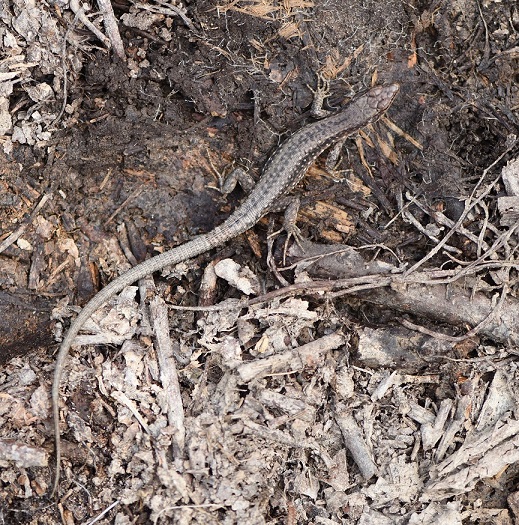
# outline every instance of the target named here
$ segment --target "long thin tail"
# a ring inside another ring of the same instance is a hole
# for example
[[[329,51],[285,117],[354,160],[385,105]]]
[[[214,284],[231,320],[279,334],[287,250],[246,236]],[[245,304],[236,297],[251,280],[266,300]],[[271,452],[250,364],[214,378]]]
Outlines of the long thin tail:
[[[198,237],[176,248],[147,260],[130,269],[111,282],[97,293],[84,307],[72,323],[61,344],[58,352],[52,387],[52,398],[55,442],[56,470],[51,496],[57,493],[60,478],[61,448],[59,422],[59,388],[65,362],[68,356],[72,343],[87,320],[111,298],[128,286],[142,278],[169,265],[194,257],[212,248],[211,240],[215,237],[208,238],[207,234]],[[226,231],[222,225],[211,232],[217,231],[223,236]]]

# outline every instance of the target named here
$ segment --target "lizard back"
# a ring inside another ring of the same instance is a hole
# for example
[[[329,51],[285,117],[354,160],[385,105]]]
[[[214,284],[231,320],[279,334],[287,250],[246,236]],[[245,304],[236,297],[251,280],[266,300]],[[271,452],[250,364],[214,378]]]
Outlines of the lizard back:
[[[115,279],[97,293],[83,308],[71,325],[60,346],[57,357],[52,389],[52,398],[55,440],[56,468],[52,494],[56,493],[59,483],[61,452],[59,422],[59,388],[65,362],[75,338],[85,323],[95,311],[127,286],[165,267],[194,257],[221,245],[249,229],[282,197],[297,185],[310,165],[327,147],[379,118],[391,105],[399,89],[397,83],[386,86],[376,87],[356,97],[339,112],[302,128],[287,139],[276,151],[265,165],[262,176],[250,194],[228,219],[211,231],[166,252],[140,263]]]

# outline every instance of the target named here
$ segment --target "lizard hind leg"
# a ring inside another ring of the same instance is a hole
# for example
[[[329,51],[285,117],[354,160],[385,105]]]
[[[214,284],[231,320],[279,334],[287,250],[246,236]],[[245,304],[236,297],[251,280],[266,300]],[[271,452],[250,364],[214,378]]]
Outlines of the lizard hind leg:
[[[303,250],[304,239],[302,234],[296,223],[300,205],[300,199],[296,196],[290,196],[279,200],[275,208],[271,209],[270,211],[284,211],[283,227],[278,230],[270,234],[268,238],[272,238],[278,235],[283,231],[287,231],[287,237],[284,244],[283,257],[283,264],[285,264],[287,249],[291,238],[293,238],[300,248]]]
[[[227,195],[231,193],[235,188],[238,183],[245,193],[250,193],[255,186],[255,182],[254,180],[248,171],[240,167],[236,167],[226,176],[221,186],[220,190],[223,195]]]

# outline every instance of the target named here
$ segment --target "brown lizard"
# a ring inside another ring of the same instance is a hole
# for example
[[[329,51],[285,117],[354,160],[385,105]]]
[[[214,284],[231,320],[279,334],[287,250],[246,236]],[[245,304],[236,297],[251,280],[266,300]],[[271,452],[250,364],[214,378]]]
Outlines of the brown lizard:
[[[281,199],[296,186],[312,163],[326,148],[379,118],[391,105],[399,89],[397,83],[386,86],[376,87],[356,97],[339,112],[321,120],[307,125],[295,133],[277,149],[264,166],[263,173],[255,187],[245,200],[228,219],[208,233],[199,236],[190,241],[141,263],[122,274],[97,293],[84,307],[72,323],[60,346],[57,357],[52,389],[52,396],[56,459],[56,472],[52,494],[56,493],[59,482],[61,455],[59,420],[59,388],[65,361],[76,336],[86,322],[94,312],[127,286],[165,267],[191,258],[220,246],[249,229]]]

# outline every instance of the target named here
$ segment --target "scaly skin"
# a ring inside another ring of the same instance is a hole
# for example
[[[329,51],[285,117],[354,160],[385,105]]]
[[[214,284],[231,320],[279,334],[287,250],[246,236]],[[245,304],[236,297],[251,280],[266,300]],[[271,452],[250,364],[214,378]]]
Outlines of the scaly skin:
[[[145,261],[132,268],[118,277],[97,293],[85,306],[73,322],[61,344],[57,358],[53,382],[52,392],[56,461],[56,473],[52,494],[57,492],[59,482],[61,455],[59,420],[59,388],[65,362],[75,337],[92,314],[127,286],[163,268],[197,256],[221,245],[253,227],[260,218],[284,196],[296,186],[312,163],[326,148],[379,118],[391,105],[399,89],[397,83],[392,85],[376,87],[355,98],[338,113],[303,127],[280,146],[265,165],[262,176],[253,190],[246,199],[225,222],[211,231],[179,246]]]

